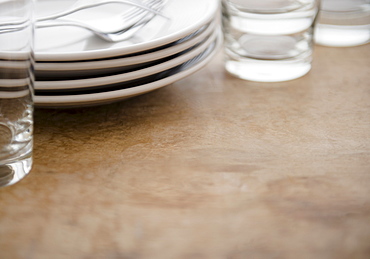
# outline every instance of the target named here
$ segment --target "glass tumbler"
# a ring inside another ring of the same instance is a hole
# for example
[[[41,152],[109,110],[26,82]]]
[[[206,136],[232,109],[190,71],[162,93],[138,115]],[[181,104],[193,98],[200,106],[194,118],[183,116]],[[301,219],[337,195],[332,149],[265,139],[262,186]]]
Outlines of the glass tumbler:
[[[335,47],[348,47],[360,45],[370,42],[370,0],[322,0],[321,9],[315,34],[315,42],[321,45]]]
[[[312,58],[314,25],[319,9],[319,0],[222,0],[222,13],[225,51],[225,69],[233,75],[246,80],[265,82],[274,82],[291,80],[301,77],[310,71]]]
[[[32,165],[33,135],[33,101],[34,69],[34,56],[33,52],[34,36],[33,14],[34,6],[33,0],[0,0],[0,187],[14,184],[23,178],[30,172]]]

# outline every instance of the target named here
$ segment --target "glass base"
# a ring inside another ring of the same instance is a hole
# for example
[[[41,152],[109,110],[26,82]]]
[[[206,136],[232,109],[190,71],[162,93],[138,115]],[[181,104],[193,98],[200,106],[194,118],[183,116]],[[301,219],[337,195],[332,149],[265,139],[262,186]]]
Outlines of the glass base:
[[[227,71],[233,75],[242,79],[259,82],[278,82],[291,80],[296,79],[303,76],[309,72],[311,68],[311,62],[295,62],[273,61],[269,60],[269,61],[258,60],[248,59],[243,59],[243,61],[227,60],[225,62],[225,67]]]
[[[315,37],[315,42],[320,45],[334,47],[349,47],[361,45],[365,44],[370,42],[370,25],[346,26],[332,25],[318,24],[316,28]]]
[[[23,179],[24,177],[28,175],[31,170],[33,161],[31,153],[30,155],[20,158],[19,157],[16,161],[12,161],[4,163],[0,163],[0,187],[3,187],[11,185],[16,183]]]

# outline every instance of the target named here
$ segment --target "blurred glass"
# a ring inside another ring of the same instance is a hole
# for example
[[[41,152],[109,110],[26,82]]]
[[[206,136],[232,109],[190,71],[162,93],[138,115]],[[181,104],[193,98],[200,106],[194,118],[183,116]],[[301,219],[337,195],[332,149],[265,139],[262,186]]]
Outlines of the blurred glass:
[[[225,40],[225,67],[228,72],[240,78],[253,81],[270,82],[284,81],[298,78],[309,72],[311,68],[314,24],[319,8],[319,0],[222,0],[223,25]]]
[[[33,12],[34,0],[0,0],[0,187],[14,184],[23,178],[30,172],[32,164],[33,134],[33,98],[34,70],[33,45],[34,39]]]
[[[370,0],[322,0],[321,9],[318,22],[315,33],[315,42],[321,45],[337,47],[344,47],[355,46],[365,44],[370,41]]]

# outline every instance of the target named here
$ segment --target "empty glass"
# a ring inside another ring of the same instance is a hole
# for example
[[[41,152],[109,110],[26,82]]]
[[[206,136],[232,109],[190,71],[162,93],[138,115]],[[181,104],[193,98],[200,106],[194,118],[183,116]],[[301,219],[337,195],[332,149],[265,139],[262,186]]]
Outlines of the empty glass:
[[[34,36],[33,23],[33,0],[0,0],[0,187],[14,184],[20,180],[30,172],[32,164],[33,132],[33,87],[34,77],[33,40]]]
[[[294,79],[302,76],[309,72],[311,68],[314,24],[319,8],[319,0],[222,0],[223,25],[225,41],[225,67],[228,72],[240,78],[253,81],[270,82],[284,81]]]
[[[316,25],[315,39],[316,43],[327,46],[340,47],[345,47],[361,45],[370,42],[370,0],[322,0],[321,9],[317,26]]]

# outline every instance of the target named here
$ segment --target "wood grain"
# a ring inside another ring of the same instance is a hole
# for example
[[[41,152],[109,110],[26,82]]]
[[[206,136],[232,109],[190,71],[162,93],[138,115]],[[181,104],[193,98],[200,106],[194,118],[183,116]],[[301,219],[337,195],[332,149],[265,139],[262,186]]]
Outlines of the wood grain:
[[[224,72],[221,53],[205,68],[189,77],[157,91],[122,102],[96,107],[61,110],[36,109],[34,167],[31,174],[18,184],[0,190],[0,259],[57,259],[61,258],[158,259],[360,259],[370,258],[370,58],[370,45],[351,48],[334,48],[316,47],[313,68],[306,77],[283,83],[256,83],[237,79]]]

